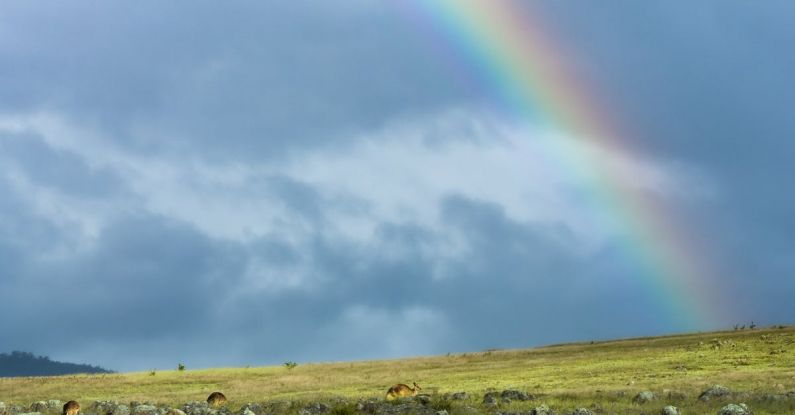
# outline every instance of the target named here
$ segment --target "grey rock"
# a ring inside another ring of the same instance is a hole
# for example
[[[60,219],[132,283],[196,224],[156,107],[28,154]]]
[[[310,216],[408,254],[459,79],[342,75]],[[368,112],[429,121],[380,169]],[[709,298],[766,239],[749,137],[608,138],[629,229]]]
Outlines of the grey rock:
[[[674,406],[670,405],[664,407],[661,411],[661,415],[680,415],[680,412],[678,408]]]
[[[262,405],[255,403],[246,403],[240,410],[240,415],[262,415],[264,411]]]
[[[743,403],[739,404],[729,404],[720,409],[717,414],[720,415],[752,415],[752,413],[747,406]]]
[[[165,413],[165,415],[186,415],[185,412],[179,409],[175,408],[169,408]]]
[[[529,413],[531,415],[554,415],[554,413],[547,405],[543,404],[542,405],[532,408]]]
[[[431,399],[430,395],[424,394],[422,395],[418,395],[414,397],[414,400],[424,405],[428,405],[431,401]]]
[[[46,401],[38,401],[31,404],[30,409],[31,412],[46,412],[49,408]]]
[[[524,401],[535,399],[534,396],[522,391],[516,390],[503,390],[500,396],[505,399]]]
[[[640,404],[644,404],[652,401],[656,399],[657,398],[655,394],[653,392],[649,391],[643,391],[639,393],[633,398],[633,402]]]
[[[310,415],[321,414],[330,411],[331,407],[324,403],[318,402],[314,402],[307,405],[299,411],[299,415]]]
[[[468,393],[464,391],[459,391],[461,392],[456,392],[449,395],[449,399],[454,400],[466,400],[470,399]]]
[[[441,411],[437,411],[435,415],[448,415],[448,412],[445,410],[439,410]]]
[[[118,401],[109,401],[97,400],[92,405],[93,409],[97,414],[102,415],[109,415],[114,413],[120,405]],[[124,415],[129,415],[129,406],[123,405],[127,408],[127,413]]]
[[[131,412],[132,415],[162,415],[161,411],[156,407],[152,405],[146,404],[141,404],[134,407]]]
[[[731,395],[731,390],[728,388],[718,384],[712,386],[706,390],[702,392],[698,399],[702,401],[707,402],[712,399],[725,397]]]
[[[26,413],[22,413],[17,415],[43,415],[39,412],[28,412]]]
[[[62,408],[64,403],[62,401],[52,399],[54,400],[49,400],[47,401],[47,405],[50,410],[57,410],[62,411]]]
[[[209,407],[208,403],[205,401],[193,401],[185,404],[181,407],[182,411],[189,415],[217,415],[218,411]]]
[[[483,405],[490,406],[497,406],[498,402],[496,396],[491,395],[487,393],[484,397],[483,401]]]
[[[7,412],[6,405],[4,402],[0,402],[0,415],[6,415],[6,410]]]
[[[576,410],[571,413],[571,415],[596,415],[592,411],[586,408],[580,407],[582,408],[577,408]]]

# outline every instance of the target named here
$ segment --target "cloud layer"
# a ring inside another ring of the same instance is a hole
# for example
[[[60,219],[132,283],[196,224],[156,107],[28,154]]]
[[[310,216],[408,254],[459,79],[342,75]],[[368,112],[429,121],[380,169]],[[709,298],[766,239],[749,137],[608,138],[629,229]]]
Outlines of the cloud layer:
[[[222,15],[209,3],[102,5],[40,8],[25,1],[0,5],[0,61],[14,63],[0,66],[0,305],[0,332],[2,346],[128,371],[172,367],[179,361],[192,367],[388,357],[535,345],[562,341],[680,331],[682,322],[661,313],[666,307],[627,261],[627,236],[604,226],[585,195],[590,190],[580,176],[561,167],[545,143],[565,137],[573,153],[595,154],[623,176],[623,187],[670,207],[682,226],[694,229],[723,277],[717,292],[731,297],[732,311],[712,323],[726,326],[743,319],[780,323],[790,316],[785,294],[792,289],[792,196],[779,187],[793,166],[777,162],[795,149],[781,137],[794,130],[788,118],[770,115],[767,134],[748,136],[755,117],[726,119],[715,106],[694,107],[704,83],[655,67],[646,74],[667,81],[636,90],[622,76],[648,67],[646,47],[626,39],[638,27],[606,24],[632,7],[613,5],[591,19],[556,3],[541,7],[560,33],[570,47],[590,59],[581,69],[615,93],[614,100],[644,126],[643,153],[595,147],[587,138],[523,123],[504,116],[450,70],[412,24],[384,6],[349,0],[329,7],[282,1],[264,6],[232,2]],[[795,93],[750,87],[730,93],[733,104],[758,114],[755,97],[768,96],[772,112]],[[666,47],[675,34],[663,26],[647,34],[665,47],[657,59],[685,59]],[[761,85],[795,64],[782,56],[749,83]],[[689,33],[710,49],[718,40],[686,24]],[[782,29],[774,24],[770,32],[753,34],[763,40],[776,39]],[[611,58],[617,49],[637,58],[621,64]],[[716,62],[747,61],[715,50]],[[702,117],[683,117],[680,101]],[[739,77],[743,65],[723,67]],[[684,85],[673,93],[667,84]]]

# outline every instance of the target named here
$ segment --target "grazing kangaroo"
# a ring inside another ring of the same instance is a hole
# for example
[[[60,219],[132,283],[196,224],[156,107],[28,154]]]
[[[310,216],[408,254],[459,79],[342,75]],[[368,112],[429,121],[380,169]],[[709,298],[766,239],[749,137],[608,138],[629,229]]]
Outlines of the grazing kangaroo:
[[[413,384],[414,388],[412,388],[404,384],[396,384],[389,388],[386,394],[386,400],[393,400],[401,397],[416,396],[421,387],[414,382]]]
[[[62,415],[77,415],[80,409],[80,407],[79,403],[73,400],[69,400],[63,407],[63,411]]]
[[[227,399],[223,393],[219,392],[213,392],[208,396],[207,401],[210,406],[215,407],[226,403]]]

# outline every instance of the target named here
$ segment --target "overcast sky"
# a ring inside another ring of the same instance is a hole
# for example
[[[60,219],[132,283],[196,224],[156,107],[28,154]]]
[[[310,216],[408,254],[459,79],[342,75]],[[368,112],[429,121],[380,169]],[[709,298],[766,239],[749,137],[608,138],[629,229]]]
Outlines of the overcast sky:
[[[388,1],[304,1],[261,2],[148,1],[110,2],[3,1],[0,5],[0,353],[17,349],[124,371],[157,368],[231,366],[438,354],[681,331],[687,323],[662,315],[659,301],[639,276],[627,271],[621,241],[588,225],[578,198],[585,185],[569,178],[540,175],[527,131],[534,127],[501,112],[486,84],[462,77],[441,42],[428,40],[427,30]],[[631,131],[632,150],[608,155],[675,211],[677,226],[694,230],[720,277],[715,288],[726,311],[699,329],[727,328],[736,323],[795,323],[792,295],[795,290],[795,53],[795,4],[790,1],[668,1],[655,3],[613,0],[608,2],[539,1],[535,10],[579,78],[600,92],[605,107]]]

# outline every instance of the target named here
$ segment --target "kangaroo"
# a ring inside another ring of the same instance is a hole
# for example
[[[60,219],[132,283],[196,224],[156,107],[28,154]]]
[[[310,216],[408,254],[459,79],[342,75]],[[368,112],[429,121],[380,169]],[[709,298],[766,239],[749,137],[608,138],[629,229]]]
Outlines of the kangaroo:
[[[77,415],[80,409],[80,407],[79,403],[73,400],[71,400],[64,404],[63,409],[62,415]]]
[[[386,394],[386,400],[393,400],[401,397],[416,396],[421,387],[415,383],[413,383],[414,389],[404,384],[396,384],[389,388]]]
[[[210,394],[207,399],[208,404],[213,407],[217,407],[218,406],[226,403],[227,399],[223,393],[217,391]]]

